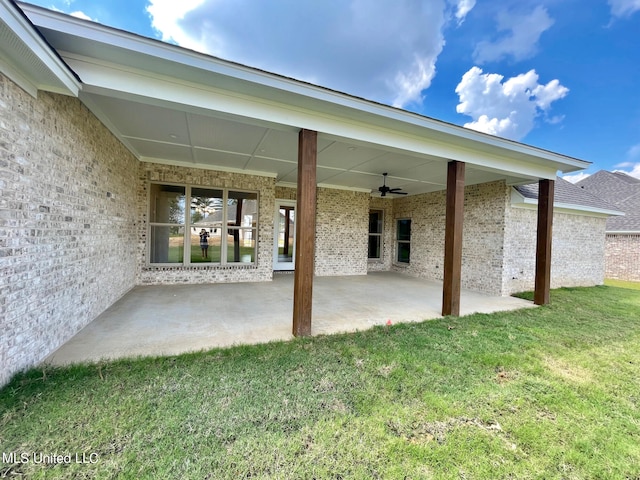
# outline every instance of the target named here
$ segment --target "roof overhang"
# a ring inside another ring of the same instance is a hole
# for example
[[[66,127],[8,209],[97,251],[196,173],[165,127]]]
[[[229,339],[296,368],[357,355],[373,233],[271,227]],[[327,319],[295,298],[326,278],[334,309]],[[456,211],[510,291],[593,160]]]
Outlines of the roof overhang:
[[[319,131],[318,182],[323,185],[354,189],[373,190],[380,184],[380,174],[388,170],[390,182],[411,194],[445,189],[447,162],[453,160],[466,162],[466,184],[500,180],[512,185],[542,178],[555,179],[558,171],[568,173],[589,167],[588,162],[516,142],[485,134],[402,110],[217,58],[26,4],[20,4],[26,14],[82,81],[81,99],[141,161],[210,168],[273,176],[280,182],[296,182],[297,133],[301,128]]]
[[[35,97],[38,90],[48,91],[68,95],[77,96],[80,90],[80,83],[72,72],[31,23],[16,4],[9,0],[0,0],[0,56],[0,71],[30,94]]]

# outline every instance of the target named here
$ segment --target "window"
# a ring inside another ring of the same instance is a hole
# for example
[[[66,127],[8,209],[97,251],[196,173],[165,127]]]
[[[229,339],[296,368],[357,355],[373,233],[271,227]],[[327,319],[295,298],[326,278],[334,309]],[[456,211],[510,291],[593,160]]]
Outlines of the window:
[[[402,263],[410,263],[410,252],[411,230],[411,219],[397,219],[397,262]]]
[[[381,259],[382,247],[383,216],[383,211],[379,210],[371,210],[369,213],[369,226],[368,249],[368,259]]]
[[[254,192],[247,192],[213,188],[157,184],[150,184],[149,237],[149,264],[180,264],[191,265],[207,263],[212,264],[256,263],[256,249],[258,205],[258,194]]]

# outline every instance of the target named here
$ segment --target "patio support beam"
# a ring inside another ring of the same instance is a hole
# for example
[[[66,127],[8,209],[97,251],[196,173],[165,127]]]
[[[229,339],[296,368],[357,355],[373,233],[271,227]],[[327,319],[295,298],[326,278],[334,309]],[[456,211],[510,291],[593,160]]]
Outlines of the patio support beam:
[[[462,250],[463,220],[465,162],[451,161],[448,164],[446,202],[444,270],[442,316],[448,315],[459,316],[460,312],[461,278]]]
[[[538,205],[537,228],[536,259],[534,303],[537,305],[544,305],[550,303],[551,256],[552,238],[553,203],[554,203],[554,180],[546,179],[540,179],[539,184]]]
[[[317,131],[303,129],[299,132],[298,151],[297,206],[295,227],[296,231],[295,264],[293,309],[293,336],[306,336],[311,334],[312,296],[314,269],[315,241],[316,206],[316,174],[317,152]]]

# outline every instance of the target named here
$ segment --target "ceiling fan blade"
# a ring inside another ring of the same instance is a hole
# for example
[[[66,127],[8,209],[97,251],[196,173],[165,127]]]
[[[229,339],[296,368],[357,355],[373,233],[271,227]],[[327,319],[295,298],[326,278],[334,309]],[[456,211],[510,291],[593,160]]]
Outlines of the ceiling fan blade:
[[[387,193],[402,195],[407,195],[407,193],[405,192],[401,192],[402,188],[391,188],[386,185],[386,182],[387,172],[383,173],[383,185],[378,188],[378,190],[381,194],[381,197],[385,197]]]

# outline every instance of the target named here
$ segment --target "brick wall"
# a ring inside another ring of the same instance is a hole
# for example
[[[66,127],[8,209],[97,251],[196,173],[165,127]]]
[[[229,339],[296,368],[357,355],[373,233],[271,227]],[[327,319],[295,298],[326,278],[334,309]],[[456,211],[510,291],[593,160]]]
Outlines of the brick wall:
[[[499,181],[465,187],[462,269],[462,286],[469,289],[481,291],[497,295],[502,295],[502,273],[504,262],[503,252],[505,229],[505,211],[507,199],[507,187],[504,181]]]
[[[315,274],[319,276],[342,275],[361,275],[367,273],[367,258],[369,193],[325,188],[318,188],[317,196],[315,267]]]
[[[443,264],[445,213],[445,192],[441,191],[427,194],[403,197],[394,199],[393,218],[393,241],[392,270],[418,277],[442,280],[443,276],[442,270]],[[403,218],[411,218],[411,239],[410,264],[397,264],[396,259],[396,230],[397,220]]]
[[[506,199],[506,187],[504,182],[494,182],[485,184],[465,186],[463,241],[462,287],[497,294],[501,291],[502,250],[503,246],[504,224],[503,216]],[[394,199],[393,218],[412,218],[411,245],[411,256],[409,265],[393,263],[392,269],[415,276],[437,280],[443,280],[444,243],[446,193],[445,191]]]
[[[553,218],[552,245],[551,288],[601,285],[604,279],[604,251],[606,218],[555,212]],[[506,213],[505,253],[503,280],[503,294],[508,295],[517,292],[533,290],[535,285],[536,234],[537,226],[537,209],[517,208],[508,206]]]
[[[139,228],[138,232],[138,252],[139,284],[178,284],[217,283],[272,280],[273,270],[273,249],[275,194],[275,178],[235,173],[141,162],[137,187]],[[148,251],[146,241],[148,229],[148,194],[149,182],[167,183],[257,191],[259,202],[258,235],[258,251],[256,265],[241,265],[155,266],[148,265]]]
[[[605,256],[606,278],[640,282],[640,234],[607,234],[606,239]]]
[[[67,340],[132,287],[136,280],[136,195],[137,161],[76,98],[40,92],[36,100],[0,74],[0,384],[6,383],[12,374],[36,364]]]

